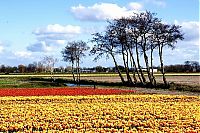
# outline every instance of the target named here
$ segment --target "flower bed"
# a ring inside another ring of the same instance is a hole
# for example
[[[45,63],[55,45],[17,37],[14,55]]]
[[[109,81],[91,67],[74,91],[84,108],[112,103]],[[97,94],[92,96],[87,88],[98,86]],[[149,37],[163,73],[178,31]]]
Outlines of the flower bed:
[[[5,89],[0,89],[0,96],[40,96],[57,95],[72,95],[70,96],[79,95],[103,95],[120,94],[128,93],[132,93],[136,92],[133,90],[129,90],[113,89],[98,89],[82,87],[78,88],[79,87],[70,87],[66,88],[23,88]]]
[[[137,95],[102,95],[80,96],[32,96],[4,97],[0,97],[0,132],[4,132],[37,133],[42,132],[49,133],[80,133],[94,133],[98,132],[107,133],[122,132],[126,133],[143,132],[162,132],[185,133],[196,133],[200,132],[200,97],[194,97],[170,95]]]

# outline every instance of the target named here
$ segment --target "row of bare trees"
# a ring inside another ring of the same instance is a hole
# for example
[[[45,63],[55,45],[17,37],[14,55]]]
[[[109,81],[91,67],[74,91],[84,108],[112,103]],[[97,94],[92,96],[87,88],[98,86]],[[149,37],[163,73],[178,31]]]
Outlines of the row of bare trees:
[[[175,45],[178,40],[183,40],[183,35],[181,32],[181,27],[177,25],[172,25],[162,22],[162,20],[156,17],[156,14],[147,11],[142,13],[134,14],[130,17],[124,17],[119,19],[115,19],[111,21],[109,21],[105,32],[101,33],[97,33],[93,34],[92,42],[96,43],[90,52],[92,55],[96,55],[95,60],[96,60],[105,55],[112,58],[117,69],[119,75],[123,84],[133,84],[140,83],[144,85],[148,82],[152,86],[156,86],[156,81],[155,77],[153,73],[153,54],[156,50],[158,54],[161,70],[163,77],[163,81],[166,86],[168,85],[165,75],[163,59],[163,53],[164,47],[169,47],[173,49],[175,48]],[[122,57],[123,64],[125,68],[127,82],[123,77],[119,68],[118,69],[117,55],[121,55]],[[142,58],[145,63],[147,74],[147,80],[142,70],[141,64]],[[129,69],[133,67],[135,69]]]
[[[156,14],[147,11],[140,13],[133,13],[133,16],[129,17],[123,17],[119,19],[115,19],[111,21],[109,21],[105,31],[102,33],[97,33],[93,34],[93,37],[90,42],[95,43],[90,52],[90,55],[95,55],[94,61],[100,59],[104,54],[107,58],[111,57],[112,58],[120,78],[123,84],[133,85],[134,84],[140,83],[145,86],[148,82],[152,86],[156,86],[156,79],[153,72],[153,58],[154,52],[158,53],[161,71],[163,77],[163,81],[166,86],[168,85],[165,75],[164,65],[163,60],[163,53],[164,47],[169,47],[174,49],[176,44],[178,40],[183,40],[183,33],[181,33],[181,27],[177,25],[172,25],[164,23],[162,20],[156,17]],[[72,41],[74,42],[69,42],[63,51],[61,52],[63,56],[63,60],[67,62],[71,62],[72,68],[73,80],[79,82],[80,80],[80,59],[85,56],[85,53],[89,48],[85,42],[81,41]],[[125,69],[126,78],[124,78],[118,64],[119,58],[115,57],[119,55],[122,57],[122,61]],[[141,64],[142,61],[145,62],[147,77],[145,75],[142,69]],[[74,72],[76,72],[76,77],[74,73]]]

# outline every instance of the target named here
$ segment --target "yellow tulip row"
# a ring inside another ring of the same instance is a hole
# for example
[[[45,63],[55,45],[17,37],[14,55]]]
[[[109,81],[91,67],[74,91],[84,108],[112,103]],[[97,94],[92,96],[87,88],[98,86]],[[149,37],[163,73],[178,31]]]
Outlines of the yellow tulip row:
[[[96,95],[94,96],[44,96],[36,97],[38,96],[26,97],[0,97],[0,132],[72,132],[128,132],[193,132],[200,132],[200,97],[169,95]]]

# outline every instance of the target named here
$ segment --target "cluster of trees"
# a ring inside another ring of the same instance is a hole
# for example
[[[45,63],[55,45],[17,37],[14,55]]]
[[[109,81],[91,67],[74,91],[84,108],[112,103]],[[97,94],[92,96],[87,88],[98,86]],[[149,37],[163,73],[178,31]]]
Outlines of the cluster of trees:
[[[40,72],[44,71],[45,68],[43,68],[43,65],[40,65],[40,62],[38,66],[36,62],[33,63],[26,65],[28,66],[24,65],[20,64],[21,65],[10,67],[12,66],[8,66],[2,65],[0,67],[0,73],[7,73],[5,74],[14,73],[29,73]]]
[[[160,68],[161,72],[163,76],[163,81],[166,86],[168,85],[167,81],[165,77],[165,73],[163,59],[163,53],[164,47],[169,47],[174,49],[176,44],[178,40],[184,40],[183,35],[181,32],[181,27],[177,25],[172,25],[162,22],[162,20],[156,17],[156,14],[147,11],[145,12],[132,14],[134,15],[130,17],[123,17],[119,19],[115,19],[108,22],[105,32],[101,33],[97,33],[93,34],[93,38],[91,40],[92,43],[95,43],[90,52],[91,55],[96,55],[94,60],[98,60],[100,58],[105,54],[107,58],[112,57],[116,68],[120,78],[123,84],[127,84],[131,85],[135,84],[140,83],[144,85],[148,83],[152,86],[156,86],[156,80],[153,74],[153,54],[156,50],[159,56]],[[75,82],[80,82],[80,62],[81,58],[85,56],[85,53],[89,48],[85,42],[81,41],[74,41],[72,42],[68,42],[67,46],[61,52],[63,56],[63,60],[67,62],[71,62],[72,66],[72,70],[73,78]],[[118,64],[117,55],[122,56],[122,60],[124,69],[126,74],[126,79],[122,76],[121,71]],[[146,71],[148,75],[148,80],[144,75],[142,68],[140,64],[142,61],[145,62]],[[143,56],[141,59],[141,55]]]
[[[168,72],[200,72],[200,67],[199,62],[195,61],[185,61],[185,63],[184,64],[180,64],[174,65],[165,66],[165,71]]]
[[[54,56],[44,56],[42,60],[38,62],[34,62],[27,65],[28,66],[21,64],[16,67],[15,65],[14,67],[2,65],[0,67],[0,73],[35,73],[46,72],[50,72],[52,74],[54,71],[54,67],[56,62],[58,62],[58,59],[53,57]]]
[[[116,68],[123,84],[132,84],[141,83],[144,85],[149,82],[151,86],[156,86],[156,80],[153,74],[153,55],[154,51],[158,51],[160,66],[163,77],[163,81],[166,86],[168,85],[167,81],[165,77],[165,73],[163,59],[163,53],[164,47],[168,47],[175,48],[175,43],[179,40],[183,40],[183,35],[180,31],[181,27],[177,25],[172,25],[162,22],[162,20],[156,17],[156,14],[146,11],[146,12],[135,14],[130,17],[124,17],[119,19],[115,19],[111,21],[108,21],[108,25],[104,33],[95,33],[93,36],[92,42],[96,43],[90,52],[93,55],[97,55],[95,60],[97,60],[104,55],[107,57],[112,57]],[[117,55],[121,55],[126,74],[127,82],[122,75],[118,65],[116,57]],[[148,80],[145,77],[140,64],[141,61],[144,61],[146,66],[148,76]],[[131,73],[130,68],[134,68]],[[142,59],[140,55],[143,55]],[[129,74],[132,73],[132,76]]]

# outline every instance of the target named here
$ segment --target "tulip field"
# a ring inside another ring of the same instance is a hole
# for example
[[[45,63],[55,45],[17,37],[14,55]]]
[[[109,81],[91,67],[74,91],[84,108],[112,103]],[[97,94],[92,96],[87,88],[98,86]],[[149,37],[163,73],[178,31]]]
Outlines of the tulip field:
[[[57,88],[14,88],[16,89],[10,88],[4,89],[0,89],[0,96],[39,96],[60,95],[66,95],[70,96],[81,95],[102,95],[117,94],[134,93],[136,92],[134,90],[110,89],[96,89],[89,87],[71,87],[61,88],[55,87]]]
[[[61,96],[56,95],[46,96],[0,96],[0,132],[33,132],[37,133],[42,132],[50,133],[52,132],[57,133],[61,132],[66,133],[66,132],[75,133],[79,132],[82,133],[88,132],[92,133],[99,132],[104,133],[111,132],[109,133],[120,132],[130,133],[139,132],[172,132],[177,133],[179,132],[196,133],[200,132],[200,96],[190,96],[176,95],[140,94],[134,93],[125,94],[120,92],[120,94],[106,95],[105,94],[97,95],[95,93],[87,95],[73,95],[69,96],[65,95]]]

